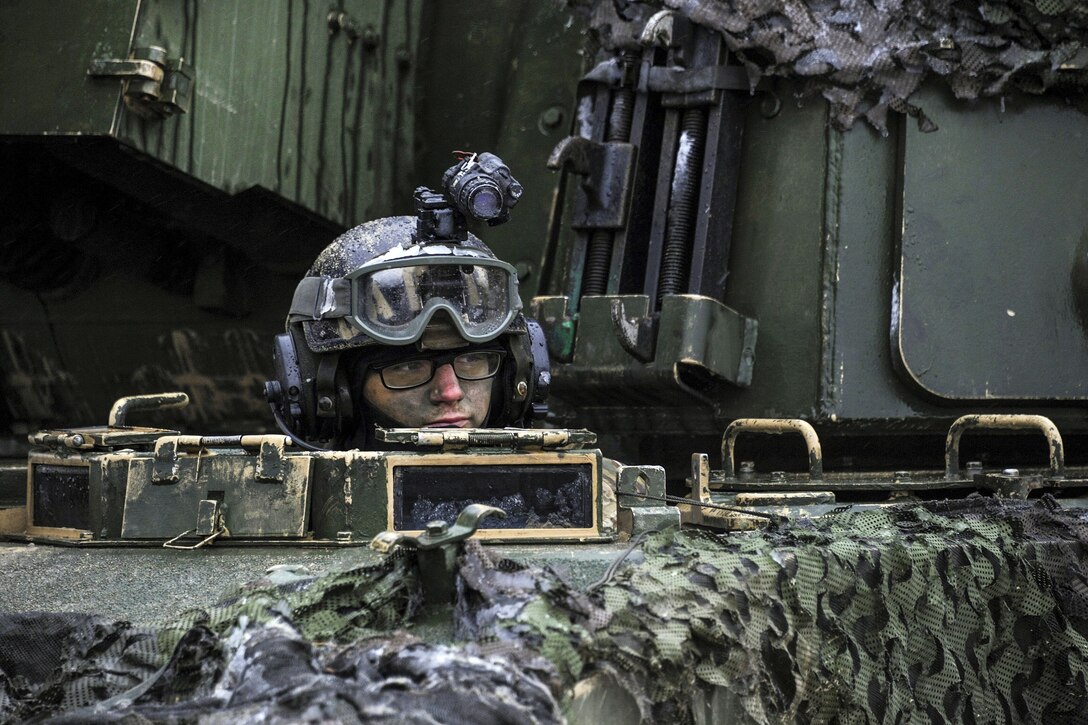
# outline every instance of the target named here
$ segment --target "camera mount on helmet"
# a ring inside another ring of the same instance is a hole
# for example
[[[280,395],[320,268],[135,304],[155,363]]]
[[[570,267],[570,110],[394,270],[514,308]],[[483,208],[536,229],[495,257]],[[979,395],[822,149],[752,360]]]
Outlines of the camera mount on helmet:
[[[462,152],[454,152],[460,155],[460,161],[444,173],[442,183],[443,193],[438,193],[424,186],[418,187],[414,194],[417,212],[416,242],[423,244],[438,242],[457,243],[467,239],[467,220],[472,219],[495,227],[509,220],[511,210],[517,203],[523,192],[523,187],[512,175],[507,165],[497,156],[487,152],[479,154]]]

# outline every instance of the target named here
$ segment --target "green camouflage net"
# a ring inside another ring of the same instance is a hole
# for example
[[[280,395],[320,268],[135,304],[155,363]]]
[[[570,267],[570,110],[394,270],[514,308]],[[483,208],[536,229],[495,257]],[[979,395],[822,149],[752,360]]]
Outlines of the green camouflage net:
[[[278,618],[289,620],[308,641],[350,642],[394,630],[408,622],[422,601],[414,560],[400,551],[374,565],[355,568],[322,576],[299,576],[286,570],[246,584],[212,607],[187,611],[163,627],[158,634],[159,646],[164,653],[171,652],[186,632],[199,625],[221,636],[242,621],[260,624]]]
[[[453,621],[462,645],[428,644],[402,632],[419,605],[418,578],[411,553],[386,557],[377,565],[311,578],[276,571],[211,608],[189,611],[159,632],[72,614],[0,615],[0,720],[52,717],[54,722],[355,722],[558,722],[558,697],[570,699],[577,683],[605,675],[644,721],[673,722],[720,720],[761,723],[1086,722],[1088,709],[1088,511],[1060,509],[1054,501],[1016,502],[976,497],[967,500],[835,514],[812,520],[782,521],[768,530],[728,534],[669,530],[635,543],[621,564],[587,591],[574,590],[552,571],[527,568],[469,540],[461,557]]]
[[[683,530],[656,534],[641,546],[642,560],[621,571],[593,603],[561,586],[536,586],[537,592],[514,619],[492,622],[499,638],[525,641],[553,660],[562,674],[573,679],[596,667],[616,671],[644,712],[672,717],[689,706],[695,684],[736,704],[734,713],[753,722],[1084,722],[1088,717],[1088,556],[1085,512],[1056,510],[1039,505],[979,499],[965,503],[842,514],[764,532],[718,535]]]
[[[1035,93],[1056,92],[1075,96],[1083,104],[1088,83],[1088,3],[1083,0],[990,0],[983,2],[955,0],[883,0],[879,2],[776,0],[569,0],[573,4],[593,7],[591,26],[600,42],[607,47],[631,41],[651,12],[665,6],[721,34],[727,45],[747,67],[753,83],[762,75],[801,79],[805,92],[822,94],[830,104],[833,125],[847,130],[860,115],[884,133],[889,109],[916,117],[922,130],[936,130],[936,125],[909,99],[927,77],[941,78],[959,99],[1006,95],[1016,91]]]

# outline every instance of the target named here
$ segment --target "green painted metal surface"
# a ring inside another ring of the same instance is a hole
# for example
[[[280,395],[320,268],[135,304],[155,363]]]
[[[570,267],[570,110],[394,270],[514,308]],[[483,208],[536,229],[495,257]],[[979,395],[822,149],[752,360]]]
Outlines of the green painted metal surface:
[[[1076,248],[1088,228],[1088,178],[1088,116],[1057,100],[1010,99],[1002,108],[994,104],[973,108],[945,94],[930,92],[923,99],[946,119],[939,133],[923,134],[908,126],[904,137],[898,306],[892,308],[897,360],[906,379],[926,393],[948,400],[1088,400],[1088,330],[1077,312],[1072,270]]]
[[[92,0],[62,9],[31,0],[11,0],[0,5],[0,135],[97,135],[109,133],[119,111],[120,95],[118,82],[87,79],[86,71],[93,57],[127,57],[138,0]]]
[[[346,2],[339,7],[360,37],[345,28],[332,30],[328,5],[296,1],[262,7],[243,1],[178,3],[147,0],[141,9],[134,46],[161,45],[174,57],[185,57],[197,71],[191,112],[168,119],[143,119],[130,113],[123,114],[115,133],[124,142],[231,195],[259,186],[345,227],[392,209],[393,197],[412,162],[414,110],[413,82],[420,17],[420,3],[410,0],[388,3]]]
[[[577,12],[548,2],[495,3],[435,3],[426,4],[427,34],[421,39],[420,104],[426,111],[418,112],[419,146],[418,169],[445,169],[453,163],[452,150],[497,151],[526,190],[509,222],[497,228],[481,228],[476,232],[498,255],[518,267],[522,300],[525,305],[542,289],[541,262],[545,253],[546,232],[557,176],[544,165],[553,146],[566,135],[572,123],[572,99],[583,64],[584,22]]]

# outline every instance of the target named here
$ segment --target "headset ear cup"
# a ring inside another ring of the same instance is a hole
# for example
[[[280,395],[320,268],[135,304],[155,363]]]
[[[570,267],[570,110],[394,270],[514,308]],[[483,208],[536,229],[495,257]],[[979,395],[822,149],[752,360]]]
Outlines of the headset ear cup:
[[[289,333],[283,333],[275,336],[273,347],[274,387],[267,387],[270,402],[276,405],[285,422],[295,433],[305,437],[304,413],[301,401],[303,384],[299,361],[294,341]]]
[[[527,420],[536,419],[543,419],[547,413],[547,398],[551,380],[550,359],[547,346],[546,336],[542,327],[535,319],[526,317],[527,338],[532,360],[532,373],[529,377],[531,381],[527,407]]]
[[[286,337],[290,343],[290,351],[294,358],[298,375],[297,384],[298,389],[297,400],[301,414],[299,426],[296,432],[304,439],[313,440],[320,437],[316,405],[317,405],[315,385],[317,374],[314,356],[306,346],[304,334],[301,325],[292,324],[286,334],[276,337]]]

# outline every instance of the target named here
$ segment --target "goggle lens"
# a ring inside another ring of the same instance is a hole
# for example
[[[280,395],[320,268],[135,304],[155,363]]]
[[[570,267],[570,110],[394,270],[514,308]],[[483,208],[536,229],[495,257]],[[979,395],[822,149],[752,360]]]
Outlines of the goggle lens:
[[[516,296],[516,281],[509,270],[497,264],[483,264],[476,260],[467,260],[459,264],[425,264],[400,266],[377,270],[360,275],[356,280],[356,320],[363,330],[384,341],[416,340],[433,311],[440,308],[445,309],[467,339],[480,341],[491,338],[505,328],[513,315],[512,302]]]

